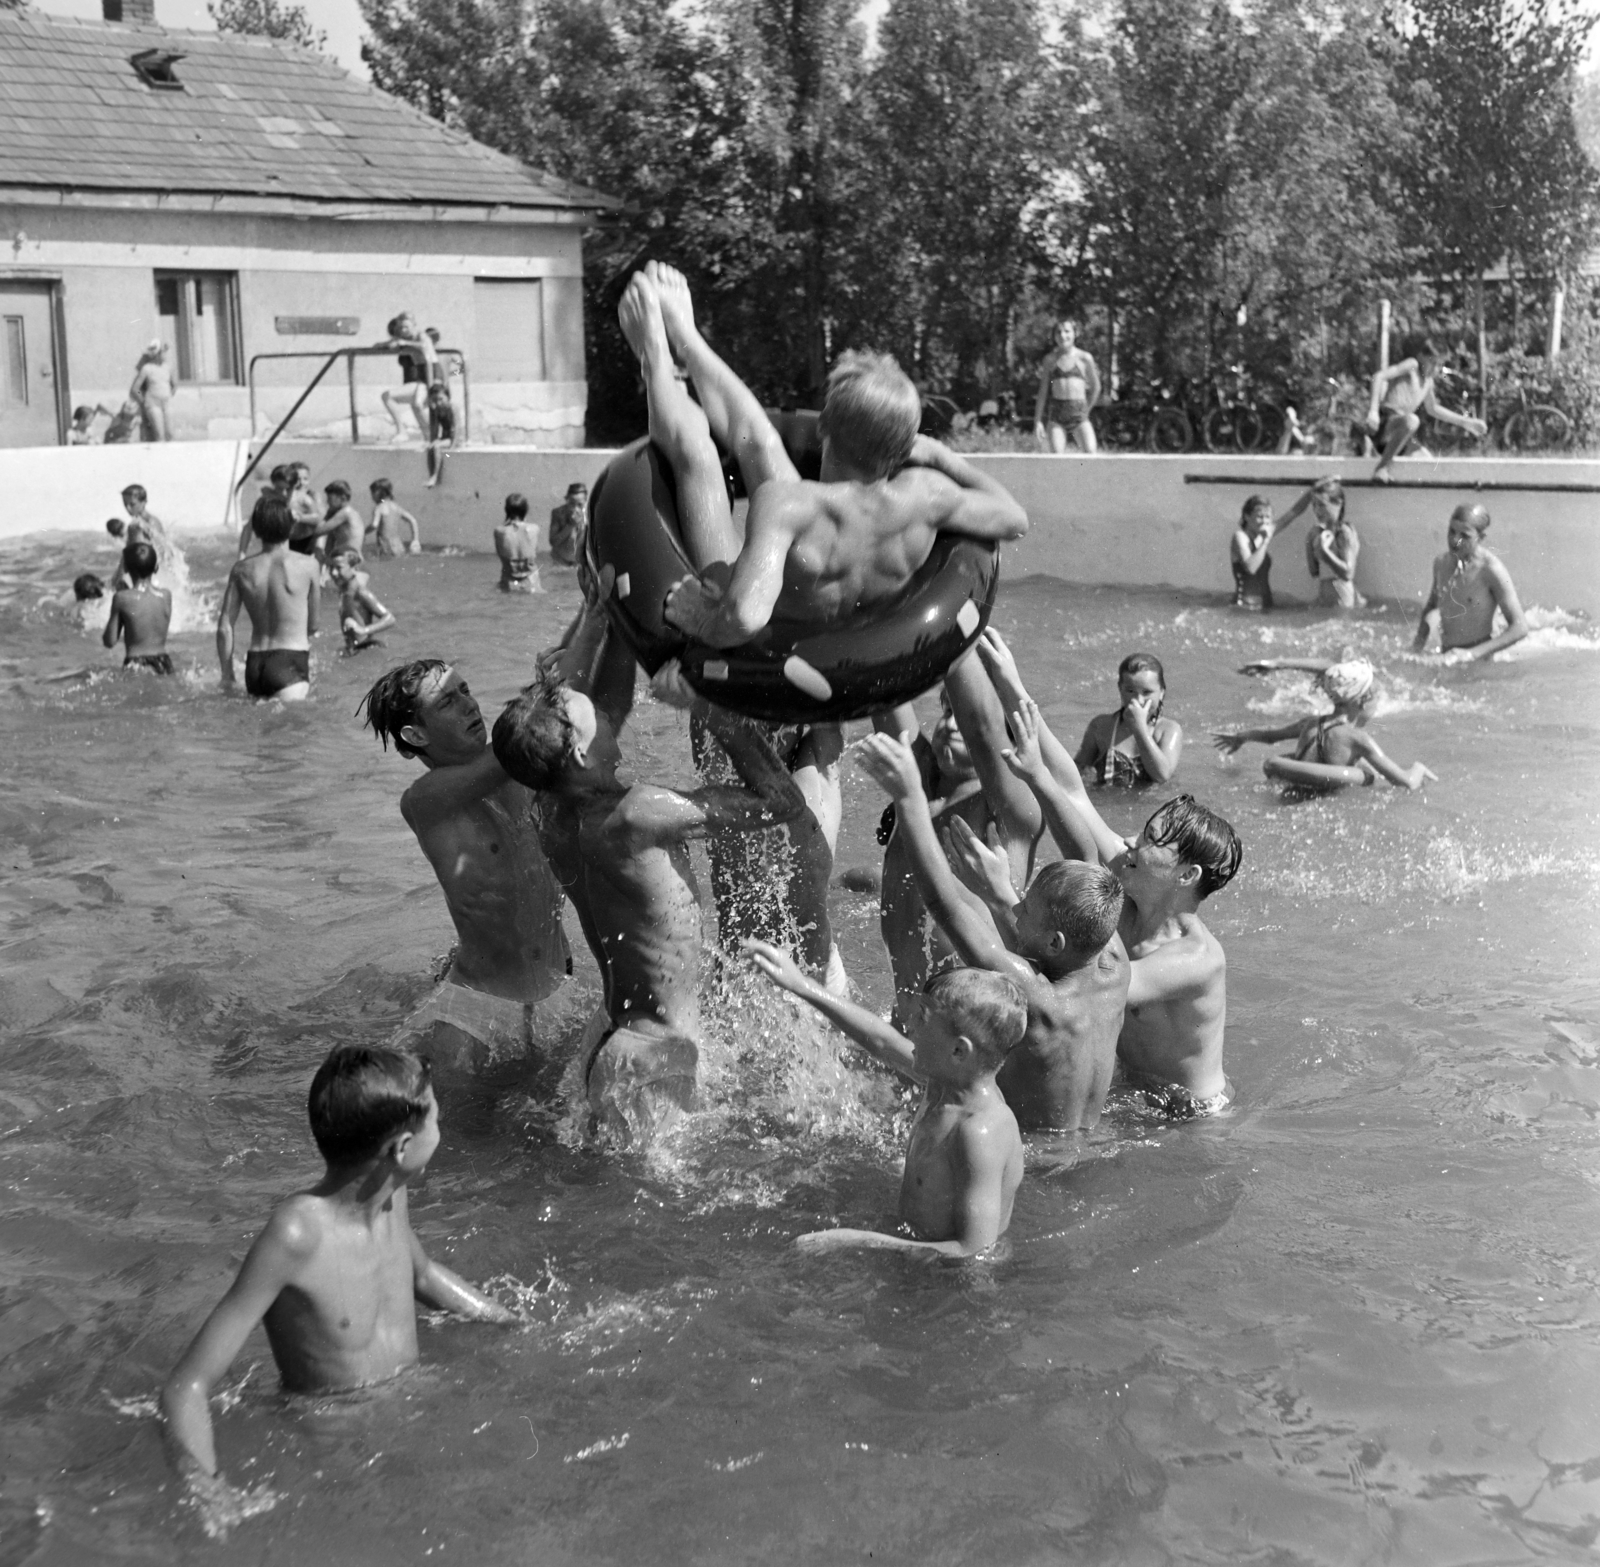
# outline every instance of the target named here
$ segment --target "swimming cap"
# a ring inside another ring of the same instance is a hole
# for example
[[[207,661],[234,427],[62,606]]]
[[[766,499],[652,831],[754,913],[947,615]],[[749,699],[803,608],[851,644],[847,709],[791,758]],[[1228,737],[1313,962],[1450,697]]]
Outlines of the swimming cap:
[[[1473,527],[1480,535],[1487,531],[1491,523],[1490,515],[1486,507],[1480,503],[1465,503],[1454,509],[1450,521],[1463,521]]]
[[[1366,697],[1372,689],[1375,679],[1374,667],[1365,659],[1355,658],[1329,666],[1320,677],[1322,688],[1337,702],[1356,702]]]

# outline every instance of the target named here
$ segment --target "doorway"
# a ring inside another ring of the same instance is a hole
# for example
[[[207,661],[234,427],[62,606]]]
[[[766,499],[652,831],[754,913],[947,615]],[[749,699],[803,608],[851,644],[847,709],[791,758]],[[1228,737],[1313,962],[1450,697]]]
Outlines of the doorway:
[[[19,282],[0,279],[0,447],[54,446],[62,439],[53,285],[47,282]]]

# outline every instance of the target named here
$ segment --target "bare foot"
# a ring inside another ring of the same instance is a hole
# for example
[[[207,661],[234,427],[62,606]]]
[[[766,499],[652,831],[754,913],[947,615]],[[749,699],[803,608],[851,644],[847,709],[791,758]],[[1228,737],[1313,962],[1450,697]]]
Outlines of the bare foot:
[[[675,353],[681,354],[685,343],[699,335],[694,320],[692,299],[687,281],[681,271],[663,262],[649,261],[645,269],[657,292],[668,341]]]
[[[633,275],[619,303],[618,314],[619,325],[628,343],[642,363],[648,363],[654,354],[664,350],[670,355],[663,320],[660,300],[655,286],[645,273],[639,271]]]

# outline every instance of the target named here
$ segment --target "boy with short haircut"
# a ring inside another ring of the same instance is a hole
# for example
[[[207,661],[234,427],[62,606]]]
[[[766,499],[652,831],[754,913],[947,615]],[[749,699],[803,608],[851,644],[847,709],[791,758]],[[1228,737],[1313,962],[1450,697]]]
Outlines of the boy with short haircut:
[[[1000,1071],[999,1084],[1020,1123],[1032,1129],[1090,1130],[1097,1124],[1114,1072],[1117,1038],[1129,983],[1129,963],[1116,929],[1124,898],[1113,875],[1099,867],[1067,861],[1045,866],[1034,878],[1025,897],[987,907],[957,881],[937,837],[915,758],[905,739],[879,733],[856,746],[856,761],[895,801],[895,839],[902,840],[924,902],[964,963],[1007,976],[1021,988],[1028,1008],[1025,1037]],[[952,840],[981,842],[967,822],[955,816],[951,828]],[[1007,890],[1011,889],[1011,859],[998,847],[991,850]]]
[[[1380,370],[1372,377],[1370,405],[1365,424],[1380,455],[1372,477],[1377,481],[1391,482],[1393,461],[1407,451],[1420,426],[1419,409],[1435,419],[1482,437],[1488,429],[1482,420],[1458,414],[1438,404],[1433,378],[1438,364],[1438,352],[1427,338],[1408,338],[1403,346],[1404,358]]]
[[[234,562],[217,616],[216,643],[223,687],[232,689],[235,678],[233,659],[235,623],[242,608],[249,616],[252,633],[245,666],[245,688],[252,697],[302,701],[310,691],[310,637],[318,631],[320,568],[313,557],[289,551],[294,522],[286,499],[274,490],[256,500],[251,525],[263,546],[262,552]]]
[[[208,1400],[258,1322],[264,1326],[285,1390],[327,1393],[386,1381],[419,1359],[414,1301],[469,1318],[506,1324],[515,1315],[427,1256],[408,1223],[408,1182],[424,1170],[439,1144],[438,1110],[427,1061],[409,1052],[341,1045],[332,1051],[313,1078],[308,1106],[312,1132],[327,1168],[320,1182],[279,1205],[252,1246],[234,1282],[175,1367],[162,1390],[161,1405],[178,1465],[198,1491],[214,1494],[221,1481]]]
[[[1318,683],[1335,705],[1332,714],[1314,715],[1281,727],[1217,733],[1213,740],[1223,755],[1234,755],[1245,743],[1273,743],[1291,739],[1297,742],[1291,759],[1333,766],[1360,768],[1367,786],[1381,778],[1414,792],[1427,780],[1437,781],[1437,775],[1419,761],[1404,769],[1388,757],[1365,730],[1368,706],[1375,693],[1375,672],[1366,659],[1357,658],[1330,665],[1318,673]]]
[[[358,560],[362,559],[362,550],[366,529],[363,520],[352,504],[352,492],[348,482],[341,480],[333,480],[323,488],[327,504],[326,518],[316,531],[318,536],[326,537],[325,552],[330,557],[345,553],[354,553]]]
[[[1026,1032],[1029,1010],[1020,986],[1003,975],[960,968],[935,978],[912,1011],[910,1040],[867,1009],[834,996],[802,972],[789,955],[768,944],[748,939],[743,948],[770,981],[811,1005],[876,1060],[923,1086],[924,1094],[910,1132],[898,1210],[910,1237],[842,1227],[799,1236],[797,1247],[814,1253],[856,1246],[965,1257],[988,1250],[1006,1233],[1023,1171],[1023,1148],[1016,1118],[995,1078]]]
[[[499,591],[511,593],[532,593],[540,591],[539,571],[535,563],[537,544],[535,532],[526,522],[530,505],[521,494],[515,492],[506,496],[504,504],[504,521],[493,530],[495,549],[501,563]],[[554,512],[552,518],[552,541],[555,535]]]
[[[122,571],[130,585],[115,592],[102,638],[105,648],[114,648],[120,638],[125,644],[124,667],[139,667],[164,676],[174,674],[174,666],[165,646],[172,612],[171,591],[153,586],[152,580],[157,568],[157,553],[150,543],[140,540],[125,545],[122,557]]]
[[[550,512],[548,543],[551,555],[557,563],[568,566],[576,566],[582,556],[587,525],[588,490],[582,482],[574,482],[568,485],[563,503]]]
[[[395,626],[395,618],[369,589],[369,575],[359,570],[360,558],[349,552],[332,557],[329,566],[331,579],[341,593],[340,617],[347,653],[354,653],[371,647],[384,645],[377,637],[377,633]]]
[[[421,551],[419,526],[415,517],[395,502],[392,482],[386,478],[378,478],[368,488],[376,509],[366,526],[364,534],[376,534],[376,553],[381,557],[393,557],[403,553],[415,554]],[[401,538],[402,525],[407,531],[407,537]]]
[[[148,510],[147,490],[141,485],[133,484],[121,491],[121,498],[129,519],[127,537],[129,543],[141,537],[155,545],[159,551],[166,542],[166,530],[161,520]]]
[[[1412,650],[1422,653],[1430,639],[1432,624],[1438,623],[1441,647],[1449,662],[1485,660],[1526,637],[1529,627],[1511,576],[1497,554],[1482,543],[1492,523],[1489,511],[1480,503],[1463,503],[1453,510],[1447,528],[1447,550],[1434,559],[1429,595],[1423,608]],[[1506,618],[1506,628],[1495,635],[1494,622],[1497,610]]]

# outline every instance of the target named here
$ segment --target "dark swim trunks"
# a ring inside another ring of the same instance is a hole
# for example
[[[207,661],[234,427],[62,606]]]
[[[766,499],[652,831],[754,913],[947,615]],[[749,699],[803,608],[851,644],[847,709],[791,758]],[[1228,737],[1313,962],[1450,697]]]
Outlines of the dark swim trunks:
[[[173,675],[175,670],[171,657],[167,652],[149,655],[133,655],[125,658],[124,668],[136,667],[149,670],[160,675]]]
[[[273,650],[247,652],[245,670],[245,687],[250,696],[265,698],[274,696],[287,687],[309,681],[310,657],[308,650]]]

